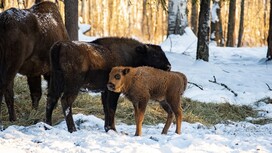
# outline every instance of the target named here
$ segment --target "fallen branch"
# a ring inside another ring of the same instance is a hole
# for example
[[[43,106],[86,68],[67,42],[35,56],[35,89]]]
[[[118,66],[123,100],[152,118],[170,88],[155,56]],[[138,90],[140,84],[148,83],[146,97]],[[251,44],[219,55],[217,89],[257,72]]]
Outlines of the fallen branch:
[[[239,95],[232,90],[226,85],[222,83],[218,83],[216,80],[215,76],[213,76],[214,80],[213,81],[211,80],[208,81],[219,85],[220,85],[224,87],[228,90],[233,93],[235,97]]]
[[[266,83],[267,86],[269,91],[272,91],[272,90],[268,84]]]
[[[192,82],[188,82],[188,83],[193,85],[197,87],[202,90],[203,90],[203,87],[197,84]]]

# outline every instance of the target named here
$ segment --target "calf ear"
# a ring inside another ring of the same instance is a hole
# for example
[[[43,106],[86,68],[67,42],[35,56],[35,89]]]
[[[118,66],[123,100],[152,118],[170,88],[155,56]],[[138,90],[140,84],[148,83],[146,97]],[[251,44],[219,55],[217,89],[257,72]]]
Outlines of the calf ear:
[[[122,72],[124,76],[125,75],[128,73],[129,73],[130,69],[129,68],[125,68],[125,70],[124,68]]]
[[[137,52],[141,54],[145,54],[147,51],[147,45],[143,45],[136,47],[135,51],[136,49],[136,53]]]

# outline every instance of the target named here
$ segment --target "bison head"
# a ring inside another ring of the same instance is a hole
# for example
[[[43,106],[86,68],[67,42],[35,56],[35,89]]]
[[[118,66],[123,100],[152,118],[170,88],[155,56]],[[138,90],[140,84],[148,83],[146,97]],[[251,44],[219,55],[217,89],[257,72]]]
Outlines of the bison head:
[[[123,67],[113,67],[109,75],[109,80],[107,86],[108,90],[118,93],[121,93],[124,87],[126,82],[126,78],[124,77],[128,72],[129,74],[130,69],[126,67],[127,68]]]
[[[156,45],[148,44],[147,44],[140,46],[136,47],[136,52],[139,54],[143,65],[139,65],[142,66],[149,66],[160,69],[170,71],[171,67],[171,65],[168,60],[164,52],[161,48],[160,46]]]

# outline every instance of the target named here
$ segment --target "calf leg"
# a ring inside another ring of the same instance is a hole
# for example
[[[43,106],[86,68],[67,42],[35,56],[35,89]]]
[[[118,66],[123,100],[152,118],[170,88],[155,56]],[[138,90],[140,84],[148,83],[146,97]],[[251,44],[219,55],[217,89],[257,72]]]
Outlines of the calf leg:
[[[144,114],[146,109],[147,103],[149,101],[144,101],[137,103],[133,104],[135,113],[136,129],[135,136],[141,136],[142,134],[142,125],[144,118]]]
[[[178,134],[181,134],[181,129],[182,115],[182,111],[180,99],[180,98],[179,94],[178,96],[172,96],[172,97],[167,99],[167,101],[169,104],[171,108],[175,115],[176,121],[176,131],[174,131]]]
[[[120,93],[115,93],[111,91],[106,90],[104,94],[103,96],[102,94],[102,102],[105,115],[105,123],[104,128],[106,132],[110,130],[112,130],[116,131],[115,122],[115,114],[117,106],[117,102],[120,95]]]
[[[4,92],[5,100],[8,110],[9,115],[9,119],[10,121],[14,121],[16,120],[16,116],[14,108],[14,94],[13,87],[14,81],[11,81],[7,87],[7,88]]]
[[[68,131],[72,133],[72,132],[76,131],[76,129],[72,115],[72,104],[75,100],[77,96],[78,93],[64,93],[63,97],[62,95],[61,101],[62,107],[66,122],[68,129]]]
[[[33,77],[27,76],[28,85],[29,85],[30,92],[32,103],[32,108],[37,110],[38,108],[39,102],[41,98],[42,93],[41,84],[41,76],[37,76]]]
[[[59,98],[60,98],[60,96],[54,97],[56,96],[52,96],[51,97],[50,92],[47,97],[46,112],[46,117],[45,122],[50,125],[52,125],[52,115],[54,108],[55,108]]]
[[[162,134],[167,134],[169,128],[173,120],[174,116],[173,112],[169,105],[166,101],[162,101],[161,103],[160,101],[160,104],[165,111],[167,112],[168,116],[167,115],[167,120],[164,127],[162,131]]]

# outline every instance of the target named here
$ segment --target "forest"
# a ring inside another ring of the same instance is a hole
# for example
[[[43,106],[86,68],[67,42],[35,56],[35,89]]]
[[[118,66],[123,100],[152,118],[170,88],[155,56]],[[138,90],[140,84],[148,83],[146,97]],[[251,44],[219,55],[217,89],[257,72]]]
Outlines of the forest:
[[[79,22],[82,23],[91,25],[91,29],[87,32],[87,35],[100,37],[105,36],[114,36],[133,37],[145,42],[159,44],[164,40],[165,40],[168,34],[168,21],[169,3],[177,1],[173,0],[145,0],[141,1],[135,0],[78,0],[78,8]],[[229,26],[233,27],[233,38],[235,42],[234,46],[254,47],[257,46],[267,46],[267,40],[269,28],[269,20],[270,6],[268,0],[252,0],[248,1],[242,0],[207,0],[210,1],[211,22],[212,20],[211,30],[213,30],[214,22],[218,22],[217,28],[219,40],[215,40],[218,46],[227,46],[228,30]],[[183,7],[186,19],[185,24],[191,28],[197,36],[198,28],[200,5],[201,0],[178,0],[178,3],[185,3],[187,7]],[[0,0],[0,12],[11,7],[22,8],[29,8],[34,4],[34,0]],[[64,0],[57,0],[60,10],[64,17]],[[234,17],[234,21],[229,21],[229,17],[230,15]],[[210,34],[211,40],[214,40],[215,35]],[[234,13],[230,10],[235,6]],[[236,3],[230,7],[230,2]]]

